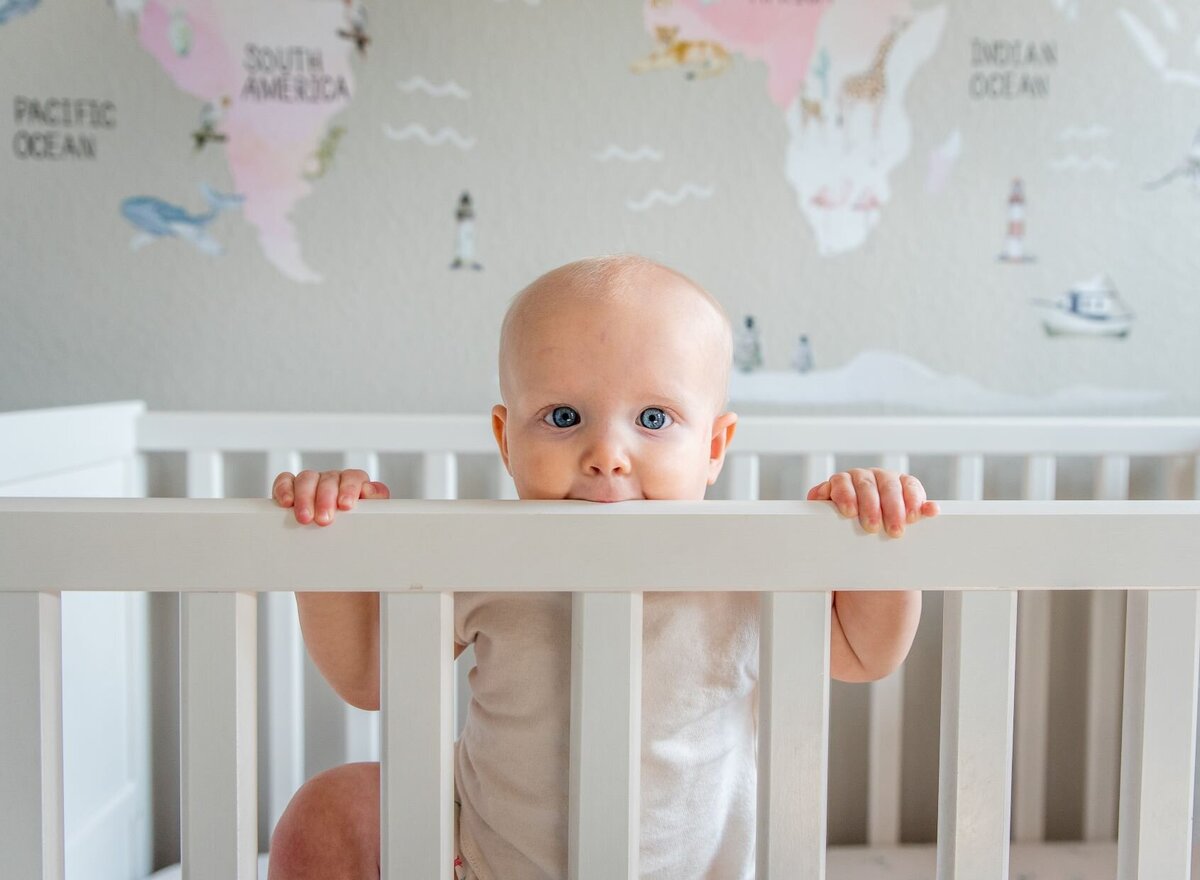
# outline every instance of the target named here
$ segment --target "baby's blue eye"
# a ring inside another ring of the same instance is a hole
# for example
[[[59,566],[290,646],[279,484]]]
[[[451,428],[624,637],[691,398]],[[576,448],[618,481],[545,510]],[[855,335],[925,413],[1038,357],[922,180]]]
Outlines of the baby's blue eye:
[[[656,407],[650,407],[643,411],[638,419],[643,427],[656,430],[662,428],[672,423],[670,416],[660,409]]]
[[[544,421],[557,427],[563,428],[570,427],[578,423],[580,419],[579,414],[572,408],[568,406],[559,406],[554,408],[552,412],[545,417]]]

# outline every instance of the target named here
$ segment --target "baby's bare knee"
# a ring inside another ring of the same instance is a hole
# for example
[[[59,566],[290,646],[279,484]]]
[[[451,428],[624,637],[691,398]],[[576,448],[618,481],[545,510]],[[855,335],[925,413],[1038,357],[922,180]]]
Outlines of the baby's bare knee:
[[[273,832],[270,845],[269,880],[305,880],[309,878],[326,878],[330,880],[379,880],[379,765],[375,763],[343,765],[314,776],[296,792]]]

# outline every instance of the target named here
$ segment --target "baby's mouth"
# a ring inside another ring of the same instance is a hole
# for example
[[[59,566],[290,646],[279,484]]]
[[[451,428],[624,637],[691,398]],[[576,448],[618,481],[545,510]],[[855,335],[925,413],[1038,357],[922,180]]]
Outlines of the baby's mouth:
[[[620,495],[616,493],[594,493],[590,495],[574,494],[566,497],[570,500],[581,500],[596,503],[616,503],[631,500],[643,500],[641,496],[636,496]]]

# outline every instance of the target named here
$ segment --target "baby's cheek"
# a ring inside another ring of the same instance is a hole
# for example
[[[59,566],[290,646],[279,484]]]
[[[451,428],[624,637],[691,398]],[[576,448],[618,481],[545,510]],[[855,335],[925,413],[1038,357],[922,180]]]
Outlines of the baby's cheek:
[[[556,456],[553,451],[540,454],[510,455],[510,464],[519,499],[552,499],[565,497],[571,489],[572,471],[561,461],[561,456]]]
[[[708,467],[707,458],[703,461],[695,461],[691,457],[679,456],[659,461],[644,471],[641,480],[643,494],[651,499],[702,500],[707,487]]]

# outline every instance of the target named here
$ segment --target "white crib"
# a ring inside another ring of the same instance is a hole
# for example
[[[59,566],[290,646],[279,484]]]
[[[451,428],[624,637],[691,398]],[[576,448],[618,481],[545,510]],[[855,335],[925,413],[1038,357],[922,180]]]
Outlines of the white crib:
[[[452,590],[568,589],[576,592],[573,672],[571,877],[637,877],[641,598],[628,584],[651,590],[762,590],[759,876],[911,879],[933,876],[934,850],[900,848],[902,676],[871,684],[866,848],[826,848],[829,733],[828,589],[945,589],[936,871],[939,878],[1003,878],[1020,862],[1037,865],[1045,826],[1050,590],[1091,589],[1083,830],[1091,848],[1060,847],[1063,864],[1082,877],[1181,878],[1190,876],[1195,758],[1200,540],[1200,478],[1200,420],[743,418],[719,490],[731,500],[604,507],[458,500],[458,458],[494,452],[485,417],[191,413],[155,413],[131,402],[0,414],[0,496],[29,496],[0,501],[0,845],[6,878],[82,876],[144,876],[145,858],[110,873],[75,870],[104,852],[104,823],[93,819],[68,842],[64,828],[63,667],[74,639],[63,645],[64,591],[121,591],[131,658],[143,651],[146,592],[181,591],[182,835],[185,877],[246,879],[255,875],[257,820],[255,621],[260,593],[268,620],[268,810],[271,825],[303,778],[302,650],[291,590],[376,589],[383,591],[383,730],[368,713],[347,710],[348,740],[383,756],[384,877],[443,877],[450,862],[455,684],[449,652]],[[857,455],[906,471],[910,456],[943,458],[949,474],[942,514],[896,542],[857,533],[822,504],[760,500],[760,469],[774,456],[795,457],[798,485],[813,485]],[[382,453],[420,455],[421,500],[365,504],[330,530],[300,529],[267,500],[206,500],[224,496],[223,461],[228,452],[264,452],[263,495],[273,473],[300,468],[300,452],[338,453],[341,465],[378,473]],[[148,852],[143,727],[144,681],[129,687],[130,851]],[[146,499],[146,455],[186,452],[187,499]],[[1020,456],[1023,501],[984,501],[985,459]],[[1094,501],[1055,500],[1057,463],[1081,456],[1094,463]],[[1156,500],[1128,501],[1131,469],[1151,462]],[[496,460],[486,495],[511,500],[513,487]],[[590,564],[558,568],[545,560],[574,556]],[[689,550],[664,567],[662,547]],[[386,676],[387,668],[419,670],[410,677]]]

